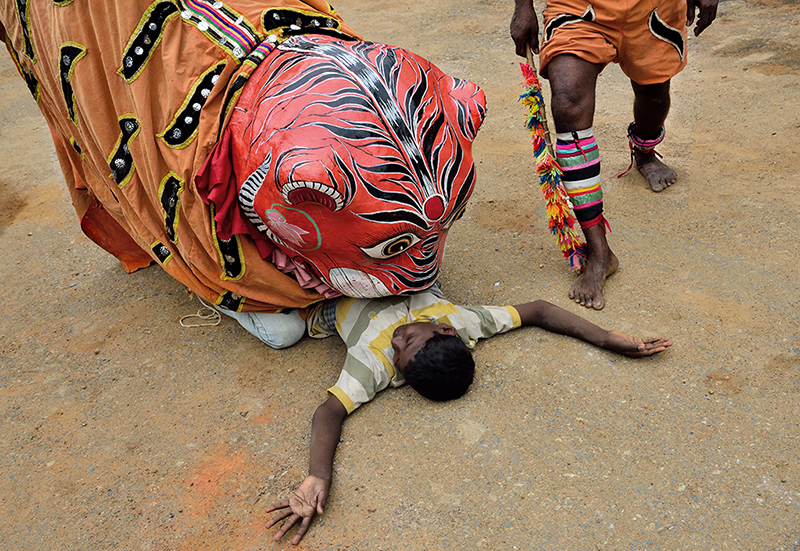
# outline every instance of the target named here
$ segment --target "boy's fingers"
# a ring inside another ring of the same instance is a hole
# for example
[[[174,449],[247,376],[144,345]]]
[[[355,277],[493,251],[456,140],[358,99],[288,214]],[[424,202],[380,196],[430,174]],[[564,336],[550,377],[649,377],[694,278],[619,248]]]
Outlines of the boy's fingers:
[[[319,514],[322,514],[322,512],[325,506],[326,506],[328,494],[327,491],[325,491],[319,496],[318,501],[318,510]]]
[[[292,542],[293,545],[298,545],[307,531],[313,518],[313,517],[309,516],[304,518],[293,539]]]
[[[660,345],[658,345],[650,350],[647,355],[654,355],[663,351],[666,350],[666,346]]]
[[[644,344],[639,346],[639,348],[624,354],[635,358],[652,356],[663,351],[672,344],[669,340],[660,338],[648,339],[644,341]]]
[[[280,513],[270,519],[266,524],[266,528],[270,528],[279,522],[292,514],[293,514],[291,510],[287,510]]]
[[[285,501],[283,502],[276,503],[269,505],[265,512],[272,512],[272,511],[285,508],[289,506],[289,501]]]
[[[649,338],[644,341],[647,344],[663,344],[667,346],[671,343],[669,339],[667,338]]]
[[[280,529],[276,534],[273,541],[279,541],[294,524],[299,520],[300,516],[296,514],[292,514],[290,518],[282,525]]]

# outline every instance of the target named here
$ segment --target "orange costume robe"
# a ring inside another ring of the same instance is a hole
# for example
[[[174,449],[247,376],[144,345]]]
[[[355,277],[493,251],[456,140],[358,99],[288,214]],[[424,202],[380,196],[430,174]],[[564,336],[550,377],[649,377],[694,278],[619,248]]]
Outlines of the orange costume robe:
[[[324,0],[270,0],[260,1],[170,0],[113,2],[101,0],[0,0],[0,33],[49,126],[61,168],[84,233],[104,249],[117,257],[129,273],[157,261],[172,277],[209,302],[240,311],[277,311],[283,308],[306,306],[323,298],[317,291],[303,289],[295,280],[276,269],[246,236],[234,235],[227,240],[217,237],[212,204],[205,203],[195,184],[195,176],[222,135],[249,75],[279,42],[291,35],[312,29],[335,36],[358,37]]]

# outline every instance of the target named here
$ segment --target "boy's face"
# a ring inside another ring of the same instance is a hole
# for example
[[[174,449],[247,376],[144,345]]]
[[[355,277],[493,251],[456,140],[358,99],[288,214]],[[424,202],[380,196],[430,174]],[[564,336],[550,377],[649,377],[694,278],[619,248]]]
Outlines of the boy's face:
[[[443,324],[435,325],[429,322],[417,322],[409,324],[403,325],[395,329],[391,342],[392,347],[395,353],[394,358],[395,365],[402,374],[410,362],[412,362],[418,351],[422,349],[430,338],[437,334],[453,335],[457,334],[455,328],[447,324]]]

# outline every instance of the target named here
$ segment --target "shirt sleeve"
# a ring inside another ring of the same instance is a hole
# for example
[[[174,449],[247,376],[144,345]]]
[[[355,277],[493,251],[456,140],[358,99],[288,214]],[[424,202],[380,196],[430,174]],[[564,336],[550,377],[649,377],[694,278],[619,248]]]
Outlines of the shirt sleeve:
[[[381,359],[382,354],[368,347],[362,346],[357,346],[349,349],[339,378],[334,386],[328,389],[329,394],[336,396],[350,414],[361,405],[373,399],[377,393],[389,386],[392,377]]]
[[[464,320],[467,334],[472,344],[481,338],[487,338],[521,327],[521,319],[516,309],[511,306],[475,306],[471,307],[457,306]]]

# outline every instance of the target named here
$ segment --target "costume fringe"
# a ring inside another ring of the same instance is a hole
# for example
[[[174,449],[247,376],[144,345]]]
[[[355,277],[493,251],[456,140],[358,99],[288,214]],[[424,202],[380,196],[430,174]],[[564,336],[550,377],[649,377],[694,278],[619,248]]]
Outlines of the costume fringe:
[[[535,68],[532,64],[520,63],[525,80],[524,85],[526,89],[519,99],[528,109],[525,126],[531,133],[534,154],[536,159],[536,171],[540,178],[540,189],[545,198],[550,232],[555,235],[560,249],[569,262],[571,271],[580,273],[585,263],[587,251],[586,245],[581,239],[576,230],[577,221],[572,211],[572,205],[562,182],[562,171],[554,157],[550,143],[546,120],[544,99],[542,94],[541,83],[537,77]]]

